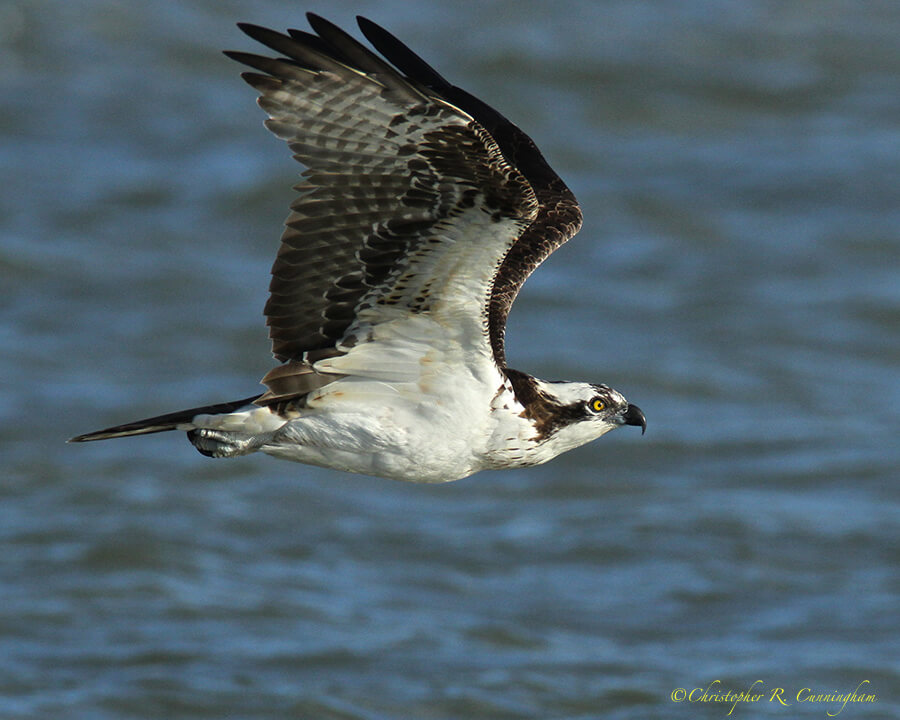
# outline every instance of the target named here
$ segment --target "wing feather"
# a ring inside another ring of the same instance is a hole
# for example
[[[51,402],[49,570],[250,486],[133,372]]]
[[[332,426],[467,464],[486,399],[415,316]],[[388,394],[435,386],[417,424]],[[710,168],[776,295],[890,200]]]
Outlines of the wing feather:
[[[332,24],[312,14],[307,15],[314,33],[291,29],[287,35],[254,25],[240,24],[245,33],[283,56],[276,59],[246,52],[226,52],[228,56],[254,69],[241,76],[260,93],[259,104],[267,114],[266,127],[286,142],[297,160],[305,165],[273,268],[266,314],[275,356],[286,364],[270,374],[269,402],[284,399],[294,387],[316,387],[312,356],[331,371],[340,366],[342,349],[364,341],[368,329],[397,317],[426,314],[490,331],[483,350],[504,368],[503,332],[510,304],[529,273],[581,225],[576,200],[543,159],[530,139],[495,110],[451,84],[389,33],[362,18],[359,26],[384,59]]]

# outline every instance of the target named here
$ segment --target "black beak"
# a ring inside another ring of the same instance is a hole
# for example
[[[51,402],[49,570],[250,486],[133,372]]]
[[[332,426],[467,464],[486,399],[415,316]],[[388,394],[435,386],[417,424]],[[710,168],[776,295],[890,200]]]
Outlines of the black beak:
[[[643,413],[639,407],[630,403],[622,417],[623,421],[625,425],[640,426],[642,430],[642,435],[646,432],[646,419]]]

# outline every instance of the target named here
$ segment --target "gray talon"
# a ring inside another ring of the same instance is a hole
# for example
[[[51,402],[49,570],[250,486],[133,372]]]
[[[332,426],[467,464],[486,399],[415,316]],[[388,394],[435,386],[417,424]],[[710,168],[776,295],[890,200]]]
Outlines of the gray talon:
[[[262,443],[260,438],[240,433],[216,430],[207,428],[193,429],[187,432],[188,438],[200,453],[208,457],[219,458],[236,457],[254,452]]]

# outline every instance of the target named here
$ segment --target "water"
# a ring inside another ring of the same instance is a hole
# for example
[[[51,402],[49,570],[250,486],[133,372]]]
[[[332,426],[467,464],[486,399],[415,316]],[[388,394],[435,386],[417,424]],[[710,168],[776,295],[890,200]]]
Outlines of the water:
[[[0,454],[0,718],[137,718],[719,718],[731,705],[672,701],[677,688],[745,689],[761,679],[765,700],[737,706],[732,717],[822,718],[839,704],[797,701],[796,693],[874,692],[877,702],[849,704],[842,718],[893,718],[899,714],[897,445],[900,347],[900,125],[900,6],[892,2],[466,3],[313,3],[309,6],[348,27],[357,11],[390,27],[455,81],[489,100],[531,134],[583,203],[586,227],[530,280],[511,317],[508,354],[513,365],[541,376],[609,382],[646,411],[648,435],[623,430],[538,469],[483,474],[443,487],[421,487],[319,470],[254,456],[226,462],[207,461],[176,434],[76,447],[62,442],[74,434],[160,412],[248,395],[270,365],[262,314],[269,268],[297,169],[261,125],[262,115],[221,48],[252,49],[233,22],[302,27],[304,8],[292,2],[134,2],[6,0],[0,7],[0,308]],[[769,698],[779,686],[791,708]]]

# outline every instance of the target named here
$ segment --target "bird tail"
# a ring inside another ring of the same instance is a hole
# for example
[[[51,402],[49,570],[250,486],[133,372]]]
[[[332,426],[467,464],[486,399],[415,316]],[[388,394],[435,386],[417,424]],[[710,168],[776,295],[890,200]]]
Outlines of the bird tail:
[[[154,433],[179,429],[190,430],[189,424],[199,414],[221,414],[230,413],[255,401],[260,396],[256,395],[245,399],[213,405],[203,406],[136,421],[73,437],[67,442],[83,442]]]

